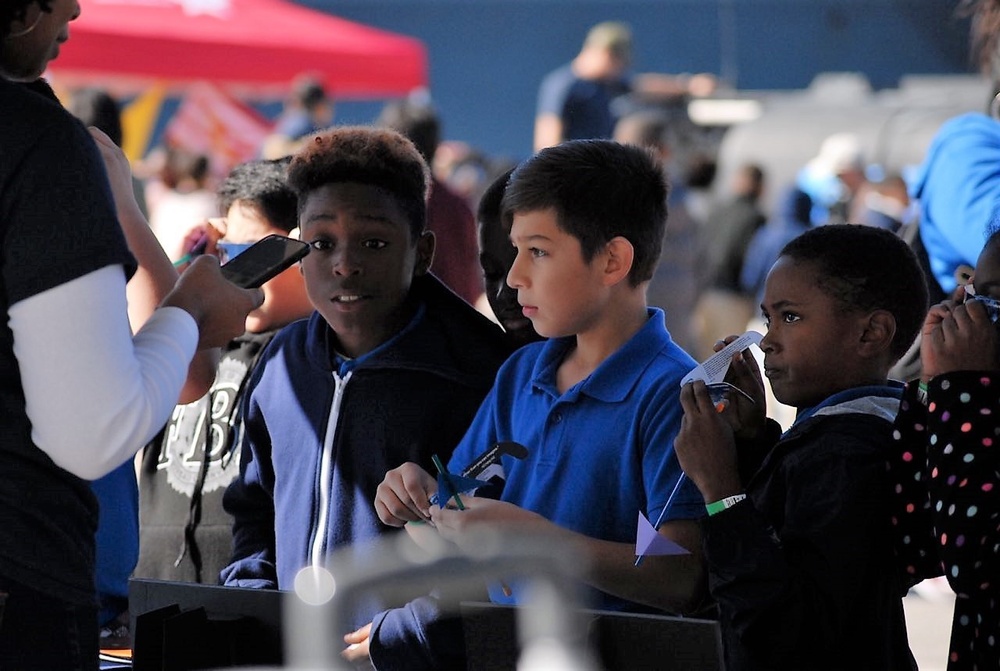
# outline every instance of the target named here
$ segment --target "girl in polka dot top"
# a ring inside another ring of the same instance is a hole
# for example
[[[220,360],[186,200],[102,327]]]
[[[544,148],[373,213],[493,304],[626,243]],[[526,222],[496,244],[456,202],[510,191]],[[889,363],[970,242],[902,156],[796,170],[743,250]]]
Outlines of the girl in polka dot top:
[[[994,230],[985,244],[969,287],[960,287],[953,298],[930,309],[923,328],[921,345],[922,379],[908,384],[894,428],[895,449],[889,467],[895,495],[893,521],[898,557],[911,583],[944,574],[956,596],[948,665],[949,671],[1000,669],[1000,490],[1000,416],[1000,230]]]

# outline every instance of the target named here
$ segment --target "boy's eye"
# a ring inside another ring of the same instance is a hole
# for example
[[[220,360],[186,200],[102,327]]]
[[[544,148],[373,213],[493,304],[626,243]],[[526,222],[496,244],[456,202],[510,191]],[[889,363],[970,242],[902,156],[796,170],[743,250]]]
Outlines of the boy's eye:
[[[318,239],[308,243],[314,250],[320,252],[332,250],[334,245],[331,241],[323,239]]]
[[[529,251],[533,257],[538,258],[542,257],[547,256],[547,252],[543,250],[537,248],[531,247]]]
[[[782,321],[785,323],[793,323],[798,321],[802,318],[798,315],[790,312],[782,313]]]
[[[377,250],[386,247],[388,243],[386,241],[378,239],[369,239],[362,242],[362,247],[368,249],[372,249]]]

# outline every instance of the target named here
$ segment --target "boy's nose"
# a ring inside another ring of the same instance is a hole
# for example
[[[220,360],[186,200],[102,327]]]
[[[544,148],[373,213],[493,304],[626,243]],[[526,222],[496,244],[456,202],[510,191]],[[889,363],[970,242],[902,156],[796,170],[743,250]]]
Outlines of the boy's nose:
[[[760,348],[765,354],[774,350],[775,346],[773,333],[771,329],[767,329],[759,345]]]
[[[507,275],[505,285],[513,290],[524,285],[523,273],[520,270],[520,253],[515,258]]]
[[[361,273],[361,264],[350,254],[346,252],[342,252],[333,259],[333,270],[336,275],[346,276]]]

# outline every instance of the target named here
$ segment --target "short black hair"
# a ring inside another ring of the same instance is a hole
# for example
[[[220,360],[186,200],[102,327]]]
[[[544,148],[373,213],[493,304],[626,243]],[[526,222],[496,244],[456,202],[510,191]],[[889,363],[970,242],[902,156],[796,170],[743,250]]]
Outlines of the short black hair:
[[[983,247],[984,251],[988,247],[1000,241],[1000,220],[994,220],[988,225],[984,235],[985,240]]]
[[[269,222],[276,227],[286,231],[292,231],[297,225],[297,197],[287,181],[287,167],[290,162],[290,157],[273,160],[252,160],[239,164],[233,168],[217,189],[220,211],[224,216],[237,201],[254,209]]]
[[[68,108],[70,112],[86,126],[94,126],[101,130],[118,146],[122,145],[123,134],[121,120],[121,112],[118,101],[102,88],[90,87],[73,92]]]
[[[377,120],[376,125],[390,128],[399,132],[412,141],[426,161],[430,164],[440,143],[440,119],[435,110],[429,104],[422,104],[406,100],[395,100],[387,103],[383,108]]]
[[[292,159],[288,171],[288,182],[296,193],[300,210],[311,192],[326,185],[340,183],[358,183],[371,185],[384,189],[394,197],[409,219],[413,240],[417,239],[426,227],[426,202],[430,180],[429,167],[412,142],[397,131],[369,126],[339,126],[311,137]]]
[[[667,217],[668,186],[662,165],[649,150],[608,140],[572,140],[542,150],[518,166],[512,174],[503,199],[504,224],[510,228],[514,214],[554,208],[559,228],[579,239],[585,261],[589,262],[604,245],[616,236],[622,236],[632,244],[635,254],[628,281],[633,287],[650,279],[659,260]]]
[[[487,227],[498,227],[502,225],[502,201],[511,176],[515,168],[510,168],[499,175],[492,181],[482,195],[478,204],[476,216],[477,224],[480,228]]]
[[[851,224],[830,224],[807,230],[787,244],[779,254],[796,262],[812,264],[817,272],[817,286],[825,293],[838,301],[845,310],[861,312],[884,310],[892,314],[896,322],[896,332],[890,350],[894,362],[904,354],[913,342],[920,329],[928,310],[928,291],[926,278],[915,253],[907,243],[891,231],[876,227]]]

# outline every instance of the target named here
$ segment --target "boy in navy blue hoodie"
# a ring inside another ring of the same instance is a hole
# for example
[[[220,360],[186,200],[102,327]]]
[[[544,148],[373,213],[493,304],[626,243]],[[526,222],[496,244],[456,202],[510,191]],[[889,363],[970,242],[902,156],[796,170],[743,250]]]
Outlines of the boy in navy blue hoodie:
[[[765,372],[779,401],[798,409],[794,424],[783,434],[774,420],[765,420],[763,389],[759,371],[749,350],[733,359],[729,380],[756,397],[754,405],[736,397],[724,412],[718,413],[702,381],[685,386],[680,394],[685,417],[674,446],[684,471],[704,495],[708,514],[701,525],[711,593],[719,605],[727,669],[895,670],[916,668],[908,644],[901,598],[905,591],[894,568],[886,466],[903,385],[887,379],[888,371],[914,340],[927,308],[926,281],[911,248],[888,230],[852,225],[829,225],[809,230],[786,245],[767,276],[761,309],[768,330],[761,343]]]
[[[468,426],[510,349],[501,330],[428,273],[434,250],[434,235],[425,230],[425,203],[430,170],[412,143],[395,131],[362,127],[341,127],[313,137],[289,164],[289,183],[298,195],[300,236],[312,249],[300,265],[315,313],[286,327],[270,343],[250,380],[243,407],[245,428],[240,474],[225,492],[224,506],[234,517],[234,559],[221,573],[225,585],[292,590],[295,574],[306,566],[323,565],[329,553],[349,544],[365,553],[366,542],[392,530],[380,522],[373,507],[374,494],[386,471],[413,460],[431,469],[435,453],[446,460]],[[369,621],[373,613],[360,608],[358,625]]]

